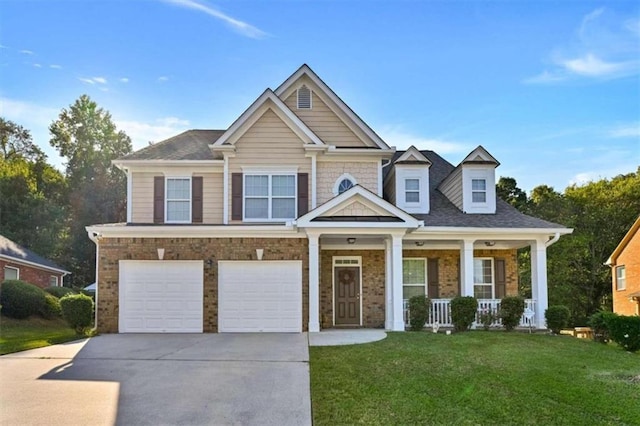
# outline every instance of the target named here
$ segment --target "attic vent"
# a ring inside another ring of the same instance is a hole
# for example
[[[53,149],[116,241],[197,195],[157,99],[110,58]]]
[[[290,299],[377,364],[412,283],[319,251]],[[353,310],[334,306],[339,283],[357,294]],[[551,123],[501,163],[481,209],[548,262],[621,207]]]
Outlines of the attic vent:
[[[312,107],[311,91],[306,85],[302,85],[297,91],[297,109],[311,109]]]

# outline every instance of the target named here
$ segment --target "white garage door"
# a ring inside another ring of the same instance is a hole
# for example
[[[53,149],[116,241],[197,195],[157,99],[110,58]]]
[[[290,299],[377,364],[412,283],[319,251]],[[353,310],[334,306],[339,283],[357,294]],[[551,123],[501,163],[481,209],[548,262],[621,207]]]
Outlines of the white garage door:
[[[219,307],[218,319],[220,332],[302,332],[302,261],[219,261],[218,293]]]
[[[149,332],[154,333],[203,332],[203,261],[129,261],[121,260],[119,264],[119,332]]]

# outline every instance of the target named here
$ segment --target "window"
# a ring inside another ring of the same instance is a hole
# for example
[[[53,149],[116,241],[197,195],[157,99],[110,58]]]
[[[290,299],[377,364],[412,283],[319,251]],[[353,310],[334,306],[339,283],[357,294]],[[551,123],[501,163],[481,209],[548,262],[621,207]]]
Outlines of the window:
[[[484,179],[472,179],[472,203],[486,203],[487,199],[486,180]]]
[[[244,188],[244,218],[249,220],[254,219],[270,220],[274,219],[293,219],[296,215],[296,175],[245,175]]]
[[[414,296],[426,296],[426,259],[415,259],[407,258],[403,260],[403,299],[408,299]]]
[[[6,266],[4,268],[4,280],[15,280],[19,279],[19,269],[14,267]]]
[[[340,181],[340,182],[338,186],[338,194],[341,194],[354,186],[353,182],[349,179],[345,178]]]
[[[616,267],[616,289],[619,290],[625,290],[626,288],[626,277],[625,266],[620,266]]]
[[[174,222],[187,223],[191,222],[191,178],[166,178],[166,222]]]
[[[51,275],[53,276],[51,276],[50,275],[49,286],[58,286],[58,278],[59,277]]]
[[[297,109],[312,109],[312,92],[307,86],[303,85],[297,90]]]
[[[405,203],[420,203],[420,180],[415,178],[405,179]]]
[[[478,299],[494,299],[494,285],[493,262],[493,258],[474,258],[474,297]]]

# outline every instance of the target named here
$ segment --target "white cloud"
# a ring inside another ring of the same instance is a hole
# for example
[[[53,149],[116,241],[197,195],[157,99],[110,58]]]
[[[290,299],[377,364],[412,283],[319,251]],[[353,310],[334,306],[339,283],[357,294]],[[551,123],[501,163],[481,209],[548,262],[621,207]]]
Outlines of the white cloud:
[[[161,0],[163,1],[177,6],[202,12],[224,22],[237,32],[247,37],[257,39],[263,38],[269,34],[243,21],[238,20],[227,15],[197,0]]]
[[[605,62],[590,52],[584,56],[573,59],[561,61],[561,65],[568,71],[580,75],[591,77],[599,77],[614,76],[621,73],[631,72],[634,73],[634,68],[638,66],[638,61],[614,62]]]
[[[89,84],[94,85],[95,83],[92,79],[88,78],[79,78],[77,79],[85,83]]]
[[[17,100],[4,97],[0,97],[0,115],[26,127],[30,125],[46,126],[57,117],[59,110],[52,108],[46,107],[26,101]]]
[[[51,64],[50,66],[49,64],[49,68],[54,69],[62,69],[62,66],[60,65],[55,64]]]
[[[97,83],[102,85],[107,84],[107,82],[106,78],[102,77],[93,77],[91,78],[78,78],[78,80],[91,85],[95,85]]]
[[[33,55],[34,53],[33,51],[27,50],[26,49],[18,51],[23,54],[29,55]]]
[[[107,84],[107,80],[103,77],[93,77],[93,81],[100,84]]]
[[[413,145],[420,150],[433,150],[440,154],[459,153],[466,153],[472,150],[470,144],[453,141],[434,138],[428,138],[411,134],[395,126],[382,127],[378,134],[388,145],[393,146],[400,150],[406,149]]]
[[[38,68],[42,68],[42,65],[38,63],[34,63],[33,66],[34,67]]]
[[[129,79],[125,77],[123,77],[118,80],[122,83],[128,83],[129,81]]]
[[[558,73],[553,73],[546,70],[540,74],[535,76],[524,79],[523,82],[529,84],[543,84],[554,83],[566,80],[566,75],[561,75]]]
[[[572,186],[574,184],[577,185],[583,185],[595,180],[601,179],[601,175],[597,172],[591,172],[582,172],[577,174],[572,178],[571,178],[569,182]]]
[[[640,123],[636,123],[638,124],[621,125],[614,128],[609,131],[608,136],[612,138],[640,138]]]
[[[139,149],[148,145],[149,142],[158,142],[173,136],[188,129],[189,121],[173,117],[158,118],[151,123],[131,120],[114,120],[117,127],[125,131],[131,138],[135,149]]]
[[[158,77],[157,81],[160,82],[166,82],[170,79],[169,78],[168,76],[162,76]]]

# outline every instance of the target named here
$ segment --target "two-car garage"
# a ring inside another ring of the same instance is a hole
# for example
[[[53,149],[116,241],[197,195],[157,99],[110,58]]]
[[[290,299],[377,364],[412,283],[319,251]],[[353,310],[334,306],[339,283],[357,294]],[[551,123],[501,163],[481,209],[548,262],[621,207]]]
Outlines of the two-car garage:
[[[133,332],[160,333],[199,333],[203,331],[205,312],[214,308],[204,305],[204,261],[144,261],[122,260],[119,264],[119,329],[120,333]],[[218,261],[218,299],[218,332],[302,332],[302,261]]]

